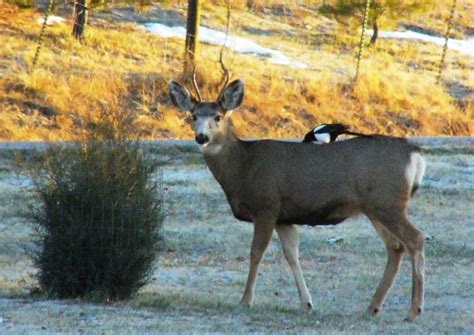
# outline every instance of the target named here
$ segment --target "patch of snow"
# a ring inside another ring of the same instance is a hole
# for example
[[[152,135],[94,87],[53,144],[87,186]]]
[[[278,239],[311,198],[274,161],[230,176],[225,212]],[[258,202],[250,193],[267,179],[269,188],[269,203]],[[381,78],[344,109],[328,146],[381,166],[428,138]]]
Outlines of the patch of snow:
[[[239,53],[248,54],[259,57],[268,58],[270,63],[289,66],[295,68],[307,68],[307,64],[290,59],[280,51],[263,47],[251,40],[244,38],[233,36],[228,36],[227,41],[225,32],[219,31],[205,27],[199,27],[199,38],[201,42],[217,45],[221,45],[225,43],[225,46]],[[186,31],[184,27],[178,26],[172,27],[157,23],[146,23],[141,27],[152,33],[156,34],[165,38],[170,38],[175,37],[185,39]]]
[[[386,38],[409,39],[413,40],[417,40],[434,43],[441,46],[444,46],[445,40],[444,38],[421,33],[409,30],[404,31],[383,31],[379,32],[379,37]],[[472,57],[474,57],[474,39],[461,40],[457,39],[453,39],[449,38],[448,41],[448,48],[452,49]],[[367,30],[366,32],[371,35],[373,34],[373,30]]]
[[[62,23],[66,20],[63,18],[58,16],[50,15],[47,20],[47,25],[52,25],[56,23]],[[44,22],[44,17],[41,17],[37,19],[37,21],[38,23],[43,24]]]

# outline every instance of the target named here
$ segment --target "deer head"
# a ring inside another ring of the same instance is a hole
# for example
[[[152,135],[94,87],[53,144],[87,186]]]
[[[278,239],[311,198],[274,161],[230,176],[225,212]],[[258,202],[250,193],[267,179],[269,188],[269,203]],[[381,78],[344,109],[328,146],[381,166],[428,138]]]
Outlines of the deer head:
[[[228,76],[223,88],[215,101],[211,102],[203,102],[196,82],[194,73],[193,78],[193,82],[197,97],[193,97],[187,89],[183,85],[171,80],[168,83],[171,98],[173,105],[182,111],[190,111],[193,122],[193,129],[195,133],[195,139],[203,151],[210,152],[216,152],[217,149],[222,147],[227,134],[230,114],[241,105],[244,94],[244,86],[242,81],[238,79],[228,84]]]

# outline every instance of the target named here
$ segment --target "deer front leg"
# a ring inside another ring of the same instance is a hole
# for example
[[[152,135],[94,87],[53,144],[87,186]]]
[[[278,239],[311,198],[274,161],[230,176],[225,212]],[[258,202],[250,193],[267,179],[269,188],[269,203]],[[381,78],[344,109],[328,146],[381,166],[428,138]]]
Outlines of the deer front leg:
[[[285,256],[294,276],[299,294],[302,308],[308,312],[312,311],[312,300],[304,280],[299,260],[299,240],[297,227],[293,225],[276,225],[276,230],[279,236]]]
[[[241,302],[242,305],[251,306],[253,302],[257,273],[259,265],[265,251],[271,239],[274,227],[274,219],[257,219],[254,223],[254,234],[251,247],[250,256],[250,267],[246,287]]]

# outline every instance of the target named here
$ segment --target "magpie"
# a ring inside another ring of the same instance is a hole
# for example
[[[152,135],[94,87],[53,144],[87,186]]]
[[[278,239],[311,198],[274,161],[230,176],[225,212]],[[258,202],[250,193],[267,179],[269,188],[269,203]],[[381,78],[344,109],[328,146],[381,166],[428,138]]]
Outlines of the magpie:
[[[349,131],[348,126],[337,123],[332,124],[321,124],[314,128],[305,135],[303,142],[327,143],[334,142],[339,135],[344,134],[358,136],[362,136],[369,137],[371,136],[355,132]]]

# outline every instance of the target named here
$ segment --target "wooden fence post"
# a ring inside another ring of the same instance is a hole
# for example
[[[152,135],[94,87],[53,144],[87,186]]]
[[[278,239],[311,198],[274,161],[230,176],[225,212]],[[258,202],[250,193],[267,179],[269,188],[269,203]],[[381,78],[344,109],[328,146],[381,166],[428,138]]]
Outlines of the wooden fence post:
[[[195,58],[198,47],[199,41],[199,32],[200,18],[201,0],[188,0],[187,26],[186,29],[185,54],[185,72],[189,73],[190,70],[194,68],[195,64]]]

